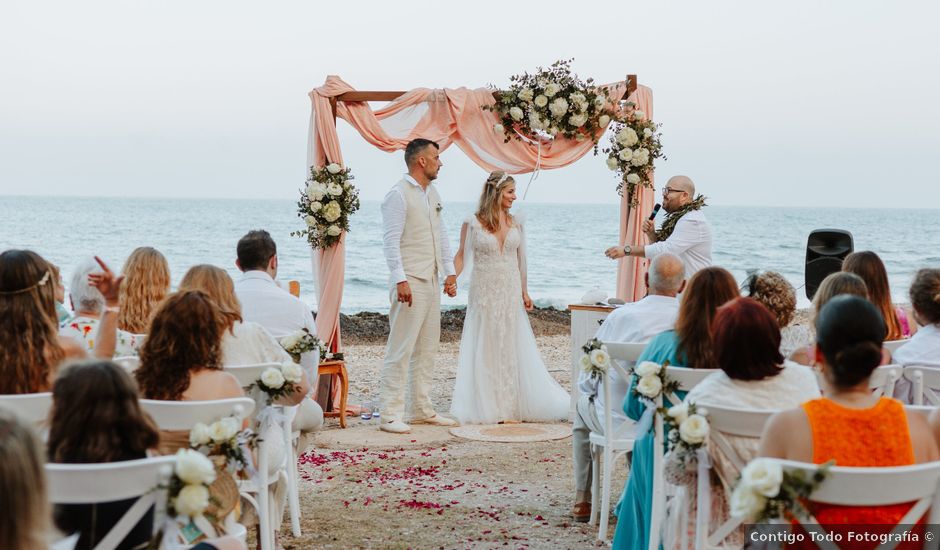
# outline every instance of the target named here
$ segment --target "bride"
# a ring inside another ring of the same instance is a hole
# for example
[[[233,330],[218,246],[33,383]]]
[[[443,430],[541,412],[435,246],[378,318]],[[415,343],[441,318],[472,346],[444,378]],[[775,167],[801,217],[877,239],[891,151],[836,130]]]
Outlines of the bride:
[[[568,419],[570,397],[549,374],[540,356],[526,311],[533,307],[526,285],[525,235],[523,224],[509,213],[516,196],[514,179],[501,171],[490,173],[485,183],[476,214],[465,221],[461,230],[460,245],[455,257],[457,275],[470,278],[468,303],[459,352],[457,373],[451,412],[462,423],[495,423],[505,421],[551,421]]]

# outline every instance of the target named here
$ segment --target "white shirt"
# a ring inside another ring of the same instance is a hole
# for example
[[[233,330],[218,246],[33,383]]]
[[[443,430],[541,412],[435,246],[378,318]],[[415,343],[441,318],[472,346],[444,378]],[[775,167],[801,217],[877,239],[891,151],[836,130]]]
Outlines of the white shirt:
[[[674,297],[655,295],[649,295],[639,301],[625,304],[611,312],[599,329],[595,337],[602,342],[622,342],[645,343],[661,332],[674,328],[680,302]],[[608,372],[608,378],[611,384],[611,390],[615,403],[611,404],[612,418],[617,426],[627,419],[622,408],[628,387],[628,382],[619,376],[617,369],[611,368]],[[604,403],[603,392],[598,391],[599,380],[581,371],[578,383],[580,391],[586,395],[593,396],[598,418],[602,418]],[[621,364],[626,368],[632,368],[632,364]]]
[[[396,284],[407,280],[404,271],[400,248],[401,238],[404,230],[406,214],[406,203],[404,197],[396,184],[386,195],[381,206],[382,215],[385,222],[383,237],[383,250],[391,275],[391,281]],[[455,275],[454,257],[444,223],[439,223],[439,240],[441,248],[441,257],[446,276]],[[404,180],[420,189],[428,202],[427,191],[413,178],[408,174],[404,174]],[[433,213],[432,206],[428,203],[429,216]]]
[[[686,271],[685,275],[687,280],[696,272],[701,269],[712,265],[712,231],[710,225],[701,210],[692,210],[684,215],[676,224],[673,233],[664,241],[646,245],[644,249],[646,258],[650,260],[665,252],[673,253],[683,260]]]
[[[250,322],[235,322],[231,331],[225,330],[221,345],[223,365],[246,365],[273,362],[282,363],[292,361],[291,357],[280,345],[274,337],[258,323]]]
[[[918,365],[940,369],[940,328],[936,325],[927,325],[918,329],[908,342],[899,347],[892,355],[892,363],[899,364],[903,366]],[[913,403],[913,384],[904,377],[896,382],[894,397],[908,403]],[[936,393],[940,388],[933,388]]]
[[[258,270],[244,272],[242,276],[235,284],[235,292],[242,306],[244,320],[261,324],[274,338],[280,338],[304,328],[308,329],[311,333],[316,334],[316,326],[310,308],[301,300],[281,288],[268,273]]]

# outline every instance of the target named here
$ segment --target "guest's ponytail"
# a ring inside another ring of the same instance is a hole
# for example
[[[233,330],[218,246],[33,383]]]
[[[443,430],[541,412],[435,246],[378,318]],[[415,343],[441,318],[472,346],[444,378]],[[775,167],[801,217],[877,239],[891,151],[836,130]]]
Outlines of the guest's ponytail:
[[[872,341],[862,341],[851,345],[837,352],[832,360],[828,363],[839,386],[848,387],[858,384],[868,377],[873,370],[879,366],[882,358],[882,347]]]

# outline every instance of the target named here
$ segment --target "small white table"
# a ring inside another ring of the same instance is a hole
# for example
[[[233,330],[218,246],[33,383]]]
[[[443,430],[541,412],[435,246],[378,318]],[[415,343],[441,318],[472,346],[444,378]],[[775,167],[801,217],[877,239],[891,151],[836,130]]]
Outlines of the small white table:
[[[614,310],[615,306],[572,304],[567,307],[571,313],[570,317],[571,353],[571,399],[570,408],[573,416],[579,397],[578,381],[580,370],[580,360],[582,353],[581,347],[590,339],[594,337],[604,319]]]

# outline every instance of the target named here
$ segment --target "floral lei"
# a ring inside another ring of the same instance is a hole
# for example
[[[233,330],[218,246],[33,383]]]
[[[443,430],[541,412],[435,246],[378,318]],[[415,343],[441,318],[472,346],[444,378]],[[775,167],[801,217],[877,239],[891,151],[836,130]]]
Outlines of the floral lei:
[[[700,194],[691,202],[683,206],[678,210],[667,215],[665,220],[661,227],[656,233],[656,242],[666,241],[673,232],[677,223],[683,216],[692,211],[699,210],[706,205],[705,201],[706,197]]]

